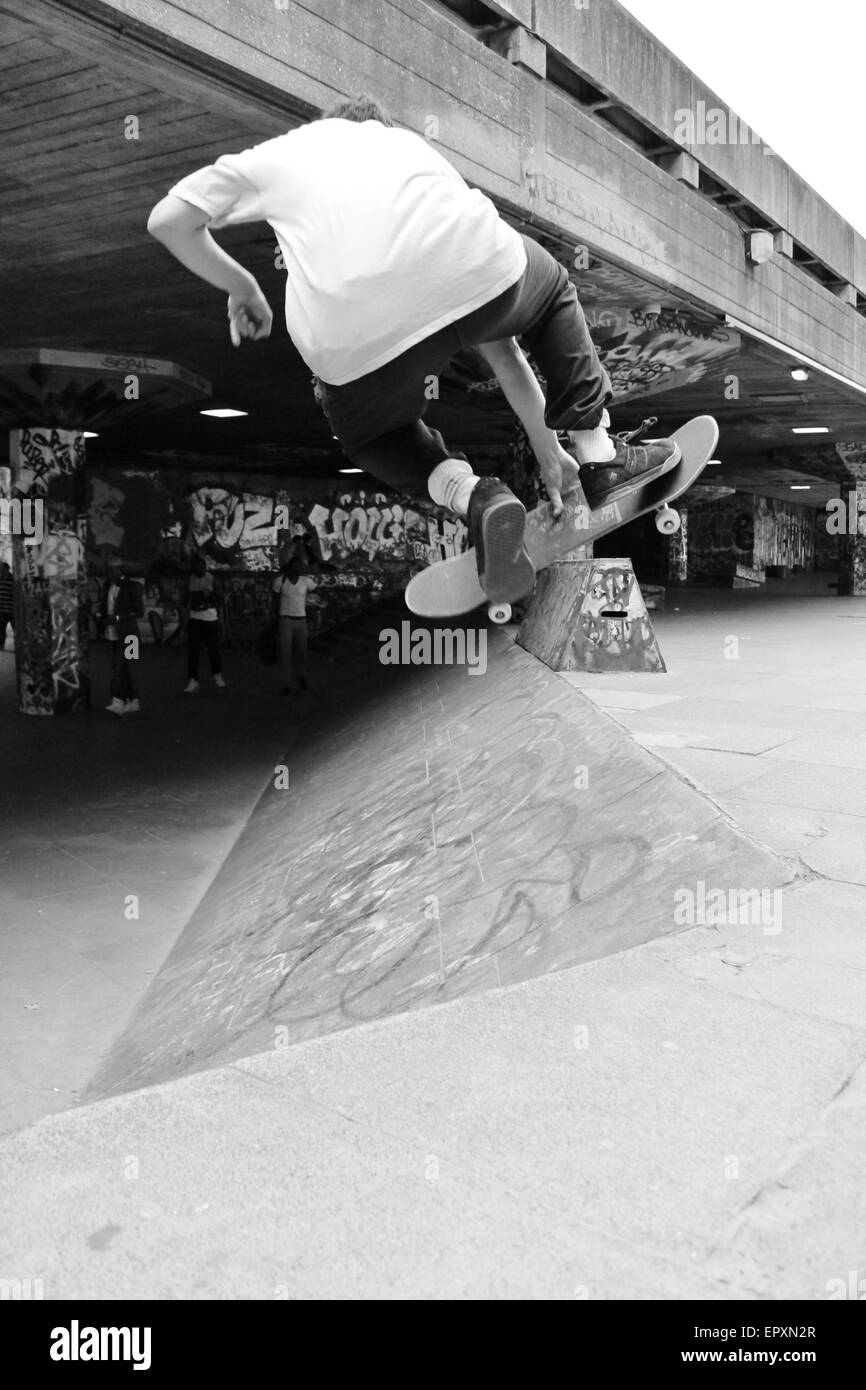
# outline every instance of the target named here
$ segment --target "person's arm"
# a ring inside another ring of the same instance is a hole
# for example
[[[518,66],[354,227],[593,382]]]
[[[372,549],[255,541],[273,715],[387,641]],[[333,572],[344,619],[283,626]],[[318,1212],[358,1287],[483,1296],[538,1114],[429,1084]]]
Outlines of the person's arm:
[[[229,294],[228,311],[232,343],[237,347],[244,338],[255,339],[266,338],[270,334],[273,316],[269,305],[254,276],[217,245],[208,229],[209,216],[200,208],[170,193],[153,207],[148,220],[147,231],[157,240],[183,265],[205,281]]]
[[[479,349],[492,368],[509,403],[523,424],[540,468],[541,474],[557,515],[562,510],[561,489],[570,490],[578,483],[579,465],[561,446],[555,432],[545,425],[545,401],[543,392],[524,354],[514,338],[480,345]]]

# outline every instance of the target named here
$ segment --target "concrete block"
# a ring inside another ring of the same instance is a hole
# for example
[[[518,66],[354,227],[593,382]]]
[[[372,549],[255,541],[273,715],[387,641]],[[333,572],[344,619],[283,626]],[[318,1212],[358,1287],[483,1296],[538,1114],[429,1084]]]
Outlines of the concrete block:
[[[489,41],[489,46],[512,63],[526,68],[542,78],[546,77],[546,64],[547,50],[545,44],[520,25],[493,35]]]
[[[833,292],[838,299],[847,304],[853,307],[857,307],[857,288],[852,284],[848,283],[844,283],[834,287]]]
[[[658,166],[677,180],[697,189],[699,184],[700,165],[695,157],[685,152],[680,152],[673,154],[663,155],[658,160]]]
[[[565,560],[552,564],[538,576],[535,591],[518,635],[518,644],[556,671],[639,671],[664,672],[665,667],[630,559],[597,558],[589,560]]]

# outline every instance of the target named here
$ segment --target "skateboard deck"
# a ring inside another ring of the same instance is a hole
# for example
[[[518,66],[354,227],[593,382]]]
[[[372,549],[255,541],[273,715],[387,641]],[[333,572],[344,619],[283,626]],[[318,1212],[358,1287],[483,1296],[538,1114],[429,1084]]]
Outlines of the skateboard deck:
[[[696,417],[670,436],[680,447],[681,459],[672,469],[646,482],[637,482],[611,502],[592,512],[579,485],[563,496],[564,510],[555,520],[550,502],[544,501],[527,514],[524,546],[537,572],[571,552],[652,511],[658,512],[656,525],[663,534],[674,534],[680,527],[679,515],[668,505],[691,487],[712,457],[718,441],[718,426],[711,416]],[[487,603],[493,620],[502,623],[510,618],[510,605],[490,603],[479,581],[474,546],[461,554],[433,564],[410,579],[404,597],[409,611],[428,618],[459,616]]]

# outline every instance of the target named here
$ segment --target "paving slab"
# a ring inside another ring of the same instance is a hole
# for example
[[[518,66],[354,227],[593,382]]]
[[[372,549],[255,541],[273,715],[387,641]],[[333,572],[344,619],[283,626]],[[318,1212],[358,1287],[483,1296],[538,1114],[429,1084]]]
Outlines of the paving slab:
[[[46,1119],[0,1144],[4,1174],[0,1262],[4,1277],[41,1277],[46,1298],[500,1298],[765,1297],[779,1248],[766,1228],[745,1276],[731,1272],[744,1213],[778,1180],[866,1054],[864,1031],[809,1018],[684,979],[646,948],[508,988],[354,1029]],[[838,1221],[826,1241],[826,1267],[846,1268],[859,1256],[861,1232]],[[800,1266],[802,1292],[815,1286],[811,1269]]]

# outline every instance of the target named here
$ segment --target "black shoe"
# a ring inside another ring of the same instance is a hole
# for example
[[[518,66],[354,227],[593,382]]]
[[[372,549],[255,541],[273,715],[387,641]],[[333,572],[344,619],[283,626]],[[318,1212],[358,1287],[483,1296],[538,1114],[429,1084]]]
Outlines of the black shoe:
[[[598,510],[627,492],[638,482],[647,482],[668,472],[681,461],[681,449],[672,439],[650,440],[642,444],[630,444],[627,439],[613,437],[617,453],[611,462],[580,465],[580,482],[591,510]]]
[[[475,547],[478,572],[481,585],[490,601],[495,603],[512,602],[531,592],[535,578],[535,570],[524,548],[525,508],[511,490],[497,478],[480,478],[472,491],[467,519],[470,543]]]

